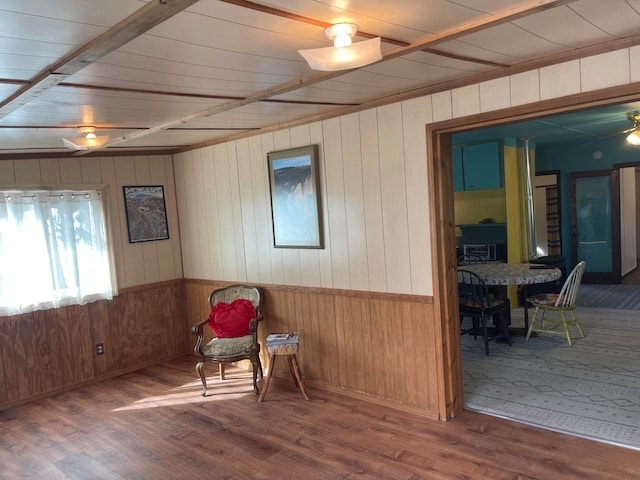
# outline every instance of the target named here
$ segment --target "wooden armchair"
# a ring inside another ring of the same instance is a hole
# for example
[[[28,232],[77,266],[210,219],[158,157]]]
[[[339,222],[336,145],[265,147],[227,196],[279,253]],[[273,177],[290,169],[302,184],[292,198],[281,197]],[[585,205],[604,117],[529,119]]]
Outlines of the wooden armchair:
[[[192,332],[197,338],[194,351],[199,360],[196,366],[196,370],[201,379],[203,385],[202,396],[206,396],[207,386],[203,366],[208,361],[218,364],[219,368],[220,379],[225,380],[225,364],[231,363],[246,359],[251,361],[253,369],[253,385],[255,394],[258,395],[257,378],[258,372],[262,379],[263,373],[259,355],[260,351],[260,345],[258,341],[258,330],[259,322],[263,319],[261,311],[261,295],[258,288],[241,285],[233,285],[228,287],[213,291],[209,296],[209,302],[211,306],[211,313],[207,319],[203,320],[192,327]],[[205,325],[211,327],[216,337],[205,344]]]

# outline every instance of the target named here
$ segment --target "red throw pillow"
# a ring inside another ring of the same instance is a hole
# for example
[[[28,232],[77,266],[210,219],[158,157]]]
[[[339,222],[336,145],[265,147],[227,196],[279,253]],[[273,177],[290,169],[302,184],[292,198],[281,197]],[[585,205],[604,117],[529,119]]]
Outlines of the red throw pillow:
[[[250,334],[249,325],[249,321],[255,317],[256,313],[255,309],[250,301],[246,299],[238,299],[229,304],[225,303],[219,303],[214,306],[210,314],[208,323],[218,338],[229,338],[238,337]]]

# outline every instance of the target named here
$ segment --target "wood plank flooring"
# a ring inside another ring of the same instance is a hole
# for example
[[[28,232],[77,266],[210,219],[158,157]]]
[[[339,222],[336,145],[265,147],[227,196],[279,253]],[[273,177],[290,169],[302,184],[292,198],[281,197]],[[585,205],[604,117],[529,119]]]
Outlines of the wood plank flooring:
[[[214,366],[204,367],[209,379],[209,397],[201,398],[194,358],[188,357],[0,412],[0,478],[93,479],[174,479],[193,478],[222,479],[494,479],[581,479],[616,480],[637,478],[640,471],[640,452],[547,431],[468,411],[448,422],[438,422],[379,405],[309,388],[311,400],[306,402],[291,381],[275,378],[263,403],[257,403],[248,373],[231,367],[225,382],[218,381]]]

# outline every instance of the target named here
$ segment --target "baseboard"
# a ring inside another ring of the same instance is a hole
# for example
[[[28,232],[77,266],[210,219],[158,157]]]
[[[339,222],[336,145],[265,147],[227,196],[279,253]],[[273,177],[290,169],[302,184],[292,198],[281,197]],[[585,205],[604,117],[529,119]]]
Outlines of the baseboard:
[[[304,379],[304,384],[306,388],[311,388],[320,390],[335,394],[341,395],[349,398],[363,401],[390,408],[432,420],[441,420],[436,412],[429,411],[416,407],[391,401],[368,394],[362,392],[358,392],[316,381]],[[280,379],[291,380],[290,375],[286,372],[276,372],[272,376]],[[310,391],[309,393],[313,400],[313,395]]]

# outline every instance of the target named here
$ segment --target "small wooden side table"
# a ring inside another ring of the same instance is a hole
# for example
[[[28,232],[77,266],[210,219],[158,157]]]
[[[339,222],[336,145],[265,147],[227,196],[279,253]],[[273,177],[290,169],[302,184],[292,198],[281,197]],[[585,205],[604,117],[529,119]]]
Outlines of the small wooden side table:
[[[267,374],[262,391],[257,402],[262,402],[267,392],[275,365],[275,361],[278,356],[287,356],[288,365],[294,382],[301,391],[306,400],[310,400],[303,383],[297,358],[298,343],[290,343],[292,344],[275,345],[271,346],[267,345],[270,360],[268,373]]]

